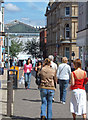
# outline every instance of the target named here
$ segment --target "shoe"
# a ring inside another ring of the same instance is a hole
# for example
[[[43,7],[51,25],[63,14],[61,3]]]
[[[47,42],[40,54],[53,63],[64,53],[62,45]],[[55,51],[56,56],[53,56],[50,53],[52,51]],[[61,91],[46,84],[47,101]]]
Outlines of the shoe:
[[[62,102],[62,104],[65,104],[65,102]]]
[[[41,120],[46,120],[46,117],[45,116],[41,116]]]
[[[28,86],[26,86],[25,89],[28,89]]]
[[[61,100],[60,103],[63,103]]]
[[[52,102],[56,101],[55,100],[53,96]]]

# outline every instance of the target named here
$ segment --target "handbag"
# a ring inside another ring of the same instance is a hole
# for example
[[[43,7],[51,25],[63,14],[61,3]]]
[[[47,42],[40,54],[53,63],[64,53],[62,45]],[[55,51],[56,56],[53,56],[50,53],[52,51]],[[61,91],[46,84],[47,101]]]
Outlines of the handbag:
[[[24,77],[22,76],[19,82],[19,84],[25,84]]]
[[[63,70],[64,69],[66,65],[64,65],[64,66],[59,73],[59,76]],[[58,85],[60,80],[60,79],[58,79],[57,82]]]
[[[41,83],[41,76],[39,74],[36,78],[36,81],[35,81],[37,85],[40,85]]]
[[[40,85],[41,83],[41,78],[40,71],[42,70],[38,70],[38,72],[36,76],[36,81],[35,81],[37,85]]]

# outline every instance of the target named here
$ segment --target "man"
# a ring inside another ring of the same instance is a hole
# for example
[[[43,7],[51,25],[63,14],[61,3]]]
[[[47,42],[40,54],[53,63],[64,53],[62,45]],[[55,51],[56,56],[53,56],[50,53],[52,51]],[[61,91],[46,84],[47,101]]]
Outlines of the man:
[[[51,67],[55,70],[57,71],[57,64],[53,62],[54,60],[54,59],[53,55],[49,55],[48,57],[51,61]]]
[[[48,58],[49,58],[51,62],[51,66],[57,73],[57,64],[53,62],[54,60],[54,59],[53,55],[49,55]],[[53,98],[53,103],[54,101],[54,96]],[[55,86],[56,88],[56,84],[55,82]]]
[[[12,67],[12,65],[13,61],[11,57],[10,57],[9,61],[10,63],[10,67]]]

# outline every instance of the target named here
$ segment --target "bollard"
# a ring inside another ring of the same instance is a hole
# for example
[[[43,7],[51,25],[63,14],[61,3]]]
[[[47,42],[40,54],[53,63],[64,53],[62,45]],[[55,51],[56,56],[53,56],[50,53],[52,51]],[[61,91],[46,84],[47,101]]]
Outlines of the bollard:
[[[7,82],[7,116],[10,117],[12,113],[11,106],[12,106],[13,98],[13,76],[8,77],[10,78]]]

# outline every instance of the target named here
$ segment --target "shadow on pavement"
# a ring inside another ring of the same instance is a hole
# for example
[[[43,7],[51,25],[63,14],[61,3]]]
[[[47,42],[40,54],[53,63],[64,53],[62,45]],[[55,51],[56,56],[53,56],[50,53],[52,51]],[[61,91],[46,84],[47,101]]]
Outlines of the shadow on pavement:
[[[52,103],[56,103],[61,104],[61,102],[55,101]]]
[[[13,90],[37,90],[39,89],[33,88],[26,89],[24,88],[18,88]]]
[[[27,99],[23,99],[21,100],[32,102],[41,102],[41,100],[31,100]]]
[[[15,116],[11,118],[4,118],[1,120],[42,120],[39,118],[31,118],[25,117]],[[71,118],[52,118],[52,120],[74,120]],[[82,120],[82,118],[78,118],[75,120]],[[86,120],[88,120],[87,118]]]
[[[36,75],[36,71],[33,70],[32,73],[32,74],[35,79]]]

